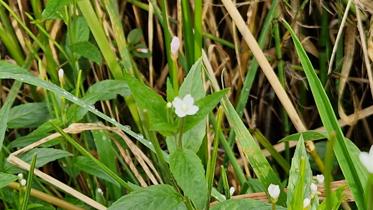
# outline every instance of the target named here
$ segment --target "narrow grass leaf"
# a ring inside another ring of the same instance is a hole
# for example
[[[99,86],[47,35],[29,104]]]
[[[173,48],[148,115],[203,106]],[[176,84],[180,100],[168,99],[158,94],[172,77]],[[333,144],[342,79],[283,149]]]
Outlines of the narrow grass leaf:
[[[344,136],[334,112],[327,96],[319,79],[316,74],[311,62],[308,57],[301,43],[294,32],[291,27],[288,23],[284,22],[284,24],[287,29],[291,34],[296,50],[302,65],[305,73],[313,95],[315,102],[319,112],[321,120],[329,135],[335,131],[336,137],[336,144],[334,150],[336,157],[353,195],[357,205],[359,209],[366,209],[365,206],[364,192],[362,184],[367,181],[360,178],[358,174],[356,167],[353,161],[351,151],[349,151],[346,145]]]
[[[305,142],[306,141],[313,141],[317,140],[326,139],[328,138],[326,132],[314,131],[310,130],[310,131],[301,132],[289,135],[285,137],[280,140],[279,141],[279,142],[292,141],[298,141],[302,135]]]

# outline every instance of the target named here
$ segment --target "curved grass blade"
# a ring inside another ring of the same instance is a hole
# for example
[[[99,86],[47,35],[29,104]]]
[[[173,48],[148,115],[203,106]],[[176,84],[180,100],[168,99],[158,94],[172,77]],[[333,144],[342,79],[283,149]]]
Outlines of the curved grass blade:
[[[347,148],[343,132],[339,126],[338,121],[329,100],[323,87],[319,79],[316,74],[311,62],[308,57],[301,43],[294,32],[289,24],[284,21],[284,25],[291,34],[296,50],[302,65],[312,92],[313,96],[323,124],[325,127],[329,135],[335,131],[336,137],[336,144],[334,148],[334,151],[339,164],[352,192],[357,205],[359,209],[366,209],[365,206],[364,192],[362,183],[366,183],[366,180],[362,180],[361,177],[359,178],[356,167],[352,160],[352,156],[351,152]]]

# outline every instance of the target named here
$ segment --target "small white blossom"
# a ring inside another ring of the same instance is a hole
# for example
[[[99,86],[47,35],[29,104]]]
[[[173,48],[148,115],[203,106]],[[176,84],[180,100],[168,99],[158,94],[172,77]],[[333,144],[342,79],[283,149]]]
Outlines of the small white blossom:
[[[230,187],[229,191],[231,196],[234,194],[235,190],[236,189],[232,186],[233,187]]]
[[[137,51],[141,53],[144,53],[145,54],[149,52],[150,51],[146,48],[138,48]]]
[[[23,173],[20,173],[16,176],[18,176],[19,180],[23,179],[24,175],[23,177]]]
[[[365,152],[361,152],[359,156],[359,158],[362,164],[365,166],[369,173],[373,174],[373,145],[372,145],[369,151],[369,153]]]
[[[171,54],[174,56],[176,56],[178,52],[180,45],[180,41],[178,37],[174,36],[173,36],[172,40],[170,46],[171,44]]]
[[[268,192],[271,198],[275,201],[277,201],[278,198],[280,194],[280,189],[278,185],[270,184],[268,188]]]
[[[319,184],[323,184],[324,182],[324,176],[321,174],[317,175],[316,174],[316,179],[318,183]]]
[[[26,186],[27,181],[25,179],[21,179],[20,182],[21,187],[22,186]]]
[[[311,202],[312,201],[308,198],[305,198],[303,202],[303,208],[308,208],[310,206]]]
[[[175,109],[175,112],[177,116],[181,118],[186,116],[189,115],[193,115],[197,113],[199,109],[199,107],[195,105],[194,104],[194,98],[189,94],[188,94],[184,96],[184,98],[177,97],[173,100],[172,105]]]
[[[167,108],[172,108],[172,104],[173,103],[169,102],[166,104]]]
[[[103,195],[103,192],[101,188],[97,188],[97,193],[101,195]]]
[[[318,188],[316,184],[312,183],[311,183],[310,187],[311,191],[311,195],[313,196],[317,194],[317,190]]]

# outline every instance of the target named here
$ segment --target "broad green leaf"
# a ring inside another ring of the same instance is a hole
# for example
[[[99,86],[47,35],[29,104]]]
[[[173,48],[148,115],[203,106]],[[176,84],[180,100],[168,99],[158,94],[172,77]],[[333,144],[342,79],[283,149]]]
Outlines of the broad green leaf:
[[[155,185],[138,190],[132,192],[124,196],[112,204],[107,210],[124,210],[122,209],[131,210],[139,210],[137,209],[146,210],[172,210],[176,209],[181,210],[186,210],[187,208],[183,202],[183,198],[176,192],[172,186],[166,185]]]
[[[310,186],[312,178],[312,173],[308,159],[307,153],[304,145],[304,141],[302,135],[299,140],[293,157],[289,174],[288,189],[287,201],[287,205],[288,209],[293,210],[303,209],[303,200],[306,198],[310,198]]]
[[[69,27],[70,32],[66,34],[67,36],[66,40],[67,44],[68,45],[69,45],[81,42],[85,42],[89,40],[90,31],[86,21],[85,21],[84,17],[80,16],[74,18],[73,19],[70,26]]]
[[[140,42],[143,37],[143,34],[141,29],[140,28],[136,28],[132,30],[131,30],[128,35],[128,37],[127,35],[128,44],[134,45]]]
[[[353,161],[351,151],[349,151],[346,145],[344,136],[330,102],[322,85],[322,84],[316,74],[311,62],[308,57],[301,43],[294,32],[291,27],[288,23],[284,22],[285,26],[290,33],[292,37],[296,50],[305,73],[318,110],[320,115],[321,120],[328,133],[328,137],[333,133],[335,133],[336,139],[336,143],[334,149],[335,154],[344,176],[349,186],[350,187],[358,208],[363,210],[367,208],[365,206],[364,191],[362,183],[366,182],[359,177],[357,169]]]
[[[250,199],[236,199],[238,200],[231,199],[217,204],[212,207],[211,210],[241,210],[245,209],[249,210],[253,209],[254,210],[272,210],[272,205],[261,201]],[[280,206],[276,206],[276,210],[286,210],[286,208]]]
[[[14,175],[0,172],[0,189],[6,186],[10,183],[18,179],[18,177]]]
[[[201,60],[198,60],[191,68],[191,69],[184,80],[180,87],[179,94],[182,98],[183,97],[188,94],[192,95],[195,100],[198,100],[205,97],[205,91],[203,86],[203,82],[201,73],[203,68]],[[205,135],[206,124],[205,120],[202,120],[189,130],[183,133],[182,142],[184,148],[189,149],[195,152],[198,151]],[[171,154],[176,148],[175,143],[176,141],[175,136],[169,136],[166,140],[168,148]]]
[[[115,99],[119,95],[124,97],[130,95],[130,91],[126,82],[122,80],[102,80],[104,81],[99,81],[92,85],[88,90],[82,99],[84,101],[90,105],[92,105],[99,101]],[[72,121],[80,121],[88,111],[88,110],[82,107],[77,105],[73,105],[69,110],[67,114],[68,114],[68,118]]]
[[[167,118],[171,113],[171,110],[168,110],[166,103],[160,95],[159,95],[153,90],[141,82],[130,75],[126,74],[125,79],[138,106],[148,111],[149,116],[151,129],[159,131],[162,133],[174,133],[176,130],[176,125],[172,124]]]
[[[43,12],[42,13],[42,18],[45,19],[52,19],[61,18],[62,14],[64,11],[62,10],[63,8],[71,3],[71,0],[48,0],[45,8]]]
[[[51,134],[52,130],[54,133],[54,129],[51,125],[50,121],[60,126],[64,125],[63,124],[60,120],[56,119],[54,119],[46,122],[41,125],[30,133],[29,133],[25,136],[18,137],[18,138],[12,141],[7,145],[8,147],[9,148],[24,147],[41,139]],[[58,143],[58,141],[52,140],[40,146],[45,147],[47,147],[54,144]]]
[[[42,167],[43,166],[49,163],[54,161],[65,157],[72,156],[72,154],[66,151],[57,149],[49,148],[35,148],[26,153],[22,155],[21,154],[21,159],[25,161],[26,162],[31,163],[32,158],[35,153],[37,156],[36,164],[36,168]]]
[[[325,132],[309,130],[310,131],[301,132],[289,135],[281,139],[279,142],[290,141],[298,141],[300,138],[300,136],[303,136],[304,141],[313,141],[317,140],[326,139],[328,138],[327,134]]]
[[[82,171],[107,181],[118,186],[120,186],[115,180],[108,175],[101,169],[98,167],[96,163],[87,157],[83,156],[77,156],[79,157],[74,157],[72,162],[74,167],[80,171]]]
[[[227,97],[223,97],[223,107],[229,123],[231,128],[234,130],[237,144],[239,144],[241,148],[243,153],[249,162],[259,180],[263,185],[266,190],[270,184],[275,184],[280,186],[282,192],[281,192],[278,203],[280,205],[285,205],[286,197],[281,184],[279,177],[275,173],[267,160],[261,151],[259,146],[248,130],[245,126],[237,113]]]
[[[205,178],[205,172],[201,161],[198,157],[193,151],[186,149],[179,149],[170,155],[169,163],[171,172],[173,175],[177,183],[183,191],[185,196],[189,197],[196,207],[198,209],[203,209],[207,202],[208,193],[207,182]]]
[[[98,155],[98,159],[112,171],[118,173],[116,162],[117,155],[112,142],[110,138],[106,132],[102,131],[91,131],[97,150]],[[107,184],[108,190],[109,190],[115,195],[116,199],[120,197],[121,197],[122,193],[121,194],[121,189],[112,184]]]
[[[70,45],[70,49],[75,53],[79,55],[97,63],[97,64],[101,64],[102,62],[102,58],[101,53],[97,47],[93,44],[87,41],[83,41],[85,42],[80,42]]]
[[[47,107],[45,103],[25,103],[27,104],[22,104],[11,108],[8,118],[8,128],[32,128],[37,127],[47,121],[50,117]]]

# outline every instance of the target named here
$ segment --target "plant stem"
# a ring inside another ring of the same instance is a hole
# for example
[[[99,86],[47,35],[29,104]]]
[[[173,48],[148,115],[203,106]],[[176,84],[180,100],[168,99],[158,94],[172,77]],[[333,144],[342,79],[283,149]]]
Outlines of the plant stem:
[[[184,118],[181,118],[180,121],[179,133],[176,144],[177,148],[178,149],[182,149],[183,146],[182,145],[183,129],[184,125]]]

